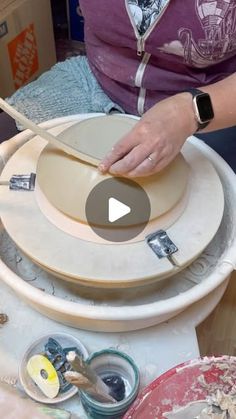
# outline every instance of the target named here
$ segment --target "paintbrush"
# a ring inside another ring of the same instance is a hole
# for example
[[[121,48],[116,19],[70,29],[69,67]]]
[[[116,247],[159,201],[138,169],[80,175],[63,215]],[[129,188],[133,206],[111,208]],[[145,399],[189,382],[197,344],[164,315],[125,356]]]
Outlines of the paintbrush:
[[[95,398],[101,400],[99,401],[105,402],[116,403],[116,400],[109,394],[110,390],[109,388],[96,373],[79,355],[77,355],[75,351],[70,351],[67,355],[67,360],[71,365],[74,371],[69,371],[64,374],[67,381],[90,394]]]

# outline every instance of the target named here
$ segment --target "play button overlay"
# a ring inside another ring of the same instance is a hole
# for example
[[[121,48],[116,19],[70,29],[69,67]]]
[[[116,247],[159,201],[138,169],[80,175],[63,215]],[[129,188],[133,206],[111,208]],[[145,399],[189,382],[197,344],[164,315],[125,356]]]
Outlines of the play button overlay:
[[[91,190],[86,202],[86,216],[88,223],[95,233],[106,241],[115,242],[125,242],[131,240],[140,234],[146,226],[149,221],[151,209],[149,199],[143,188],[136,182],[132,180],[118,177],[114,177],[102,181]]]
[[[109,198],[109,207],[108,216],[109,222],[113,223],[131,212],[131,208],[114,198]]]

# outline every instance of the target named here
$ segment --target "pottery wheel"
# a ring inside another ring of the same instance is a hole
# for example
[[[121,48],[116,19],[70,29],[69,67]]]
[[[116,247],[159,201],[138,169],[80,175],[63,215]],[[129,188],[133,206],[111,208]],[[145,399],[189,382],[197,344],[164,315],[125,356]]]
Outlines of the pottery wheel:
[[[45,269],[64,279],[89,286],[106,287],[130,287],[144,284],[173,275],[191,263],[204,249],[213,238],[221,222],[224,206],[224,198],[222,186],[218,175],[213,166],[194,145],[186,143],[182,151],[183,157],[189,169],[183,172],[188,174],[188,186],[183,181],[184,186],[179,195],[175,194],[175,201],[166,209],[167,213],[172,211],[174,203],[179,208],[172,224],[168,221],[165,227],[168,235],[175,244],[179,250],[174,254],[174,264],[167,258],[159,259],[147,244],[144,235],[134,242],[118,244],[112,243],[101,243],[91,236],[75,237],[57,226],[40,209],[36,192],[28,192],[12,191],[6,186],[0,187],[1,215],[3,224],[8,233],[20,249],[34,261]],[[7,163],[2,173],[1,180],[8,180],[14,173],[21,174],[35,172],[42,152],[47,154],[46,142],[39,137],[35,137],[17,151]],[[62,208],[55,208],[63,217],[71,218],[71,214],[63,214]],[[80,217],[76,220],[71,220],[83,226],[84,222]],[[63,128],[59,127],[51,130],[56,135]],[[150,233],[149,229],[152,224],[152,219],[145,232]],[[180,204],[178,197],[182,197],[184,204]],[[40,192],[45,197],[44,190]]]

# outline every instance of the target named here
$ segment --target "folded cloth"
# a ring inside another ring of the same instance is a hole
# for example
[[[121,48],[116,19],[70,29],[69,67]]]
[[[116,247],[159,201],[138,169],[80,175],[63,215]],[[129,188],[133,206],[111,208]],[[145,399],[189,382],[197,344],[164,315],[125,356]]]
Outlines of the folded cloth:
[[[12,96],[7,98],[8,103],[15,107],[17,110],[36,123],[43,122],[54,118],[81,113],[99,112],[110,113],[112,110],[124,113],[123,109],[112,101],[104,92],[96,80],[91,70],[86,57],[82,56],[73,57],[57,64],[50,70],[41,75],[37,80],[32,82],[16,91]],[[17,123],[17,128],[21,130],[24,128]]]

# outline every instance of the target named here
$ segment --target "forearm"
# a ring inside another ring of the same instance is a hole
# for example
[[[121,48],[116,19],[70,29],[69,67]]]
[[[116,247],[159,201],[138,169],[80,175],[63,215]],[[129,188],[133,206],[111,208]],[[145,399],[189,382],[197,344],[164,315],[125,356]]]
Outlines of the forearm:
[[[209,132],[225,128],[231,127],[236,125],[236,73],[232,74],[234,75],[229,76],[223,80],[213,84],[203,87],[199,87],[199,89],[207,93],[210,95],[214,111],[214,118],[209,124],[202,132]],[[191,95],[187,93],[187,94],[190,97],[185,99],[192,103]]]

